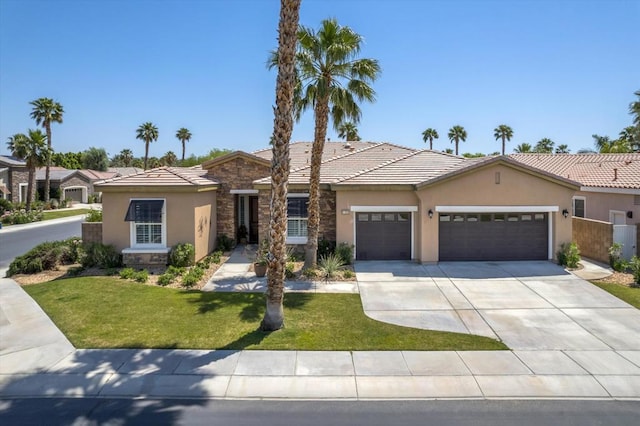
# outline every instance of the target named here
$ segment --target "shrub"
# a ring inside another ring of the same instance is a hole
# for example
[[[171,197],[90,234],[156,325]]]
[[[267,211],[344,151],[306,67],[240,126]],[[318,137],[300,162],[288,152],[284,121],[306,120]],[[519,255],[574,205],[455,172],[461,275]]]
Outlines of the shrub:
[[[217,248],[222,251],[229,251],[233,248],[234,242],[234,241],[225,234],[222,234],[217,237]]]
[[[285,278],[290,279],[294,278],[295,276],[294,270],[295,264],[292,262],[287,262],[285,266]]]
[[[45,270],[54,270],[61,265],[77,263],[80,251],[80,239],[75,237],[65,240],[41,243],[23,255],[16,257],[9,267],[7,272],[7,276],[12,276],[16,274],[32,274],[41,272]]]
[[[103,218],[103,214],[102,210],[96,209],[92,209],[87,213],[85,221],[88,222],[102,222]]]
[[[214,251],[210,256],[212,262],[216,264],[219,264],[221,261],[222,252],[220,251]]]
[[[133,278],[136,282],[141,283],[145,283],[148,281],[149,273],[146,269],[142,270],[134,273]]]
[[[174,246],[171,251],[169,257],[169,264],[178,267],[183,267],[190,266],[194,264],[195,254],[195,249],[193,245],[189,243],[182,243]]]
[[[349,265],[352,263],[353,255],[353,246],[347,243],[343,242],[337,245],[335,250],[335,254],[340,257],[345,265]]]
[[[97,267],[105,269],[118,267],[122,265],[122,258],[120,254],[113,245],[107,245],[96,242],[94,243],[88,243],[84,245],[84,255],[81,260],[82,265],[85,267]]]
[[[622,272],[626,270],[629,264],[622,258],[622,254],[623,246],[621,243],[615,243],[608,249],[609,257],[609,263],[613,270],[618,272]]]
[[[558,262],[561,265],[570,268],[577,268],[580,260],[580,252],[576,243],[572,242],[573,243],[563,243],[560,250],[557,254]]]
[[[633,276],[634,283],[630,286],[635,287],[639,287],[640,285],[640,258],[637,256],[633,256],[629,264],[629,267]]]
[[[316,269],[311,268],[307,268],[302,271],[302,275],[307,278],[315,278],[316,276]]]
[[[326,257],[334,253],[336,245],[335,242],[323,238],[318,240],[317,257],[319,261],[322,257]]]
[[[176,276],[165,272],[165,273],[159,276],[158,281],[158,285],[163,286],[165,286],[171,284],[176,278]]]
[[[13,207],[12,203],[6,199],[2,198],[0,198],[0,216],[4,215],[5,212],[9,212],[12,211]]]
[[[323,256],[318,264],[319,268],[318,268],[323,278],[328,279],[334,278],[338,271],[342,270],[344,263],[340,257],[335,254],[332,254],[327,256]]]
[[[5,224],[23,224],[35,222],[43,220],[43,215],[42,210],[33,210],[27,211],[23,209],[19,209],[11,211],[8,215],[3,216],[2,221]]]
[[[122,279],[133,279],[136,273],[136,272],[133,268],[129,267],[125,268],[123,268],[119,273],[119,277]]]
[[[190,288],[196,285],[204,275],[204,270],[196,266],[188,271],[182,278],[182,286],[186,288]]]
[[[345,279],[349,279],[354,277],[354,272],[348,269],[345,269],[342,274]]]
[[[208,256],[206,256],[198,262],[197,263],[196,265],[201,268],[206,270],[207,269],[210,267],[211,263],[211,258]]]

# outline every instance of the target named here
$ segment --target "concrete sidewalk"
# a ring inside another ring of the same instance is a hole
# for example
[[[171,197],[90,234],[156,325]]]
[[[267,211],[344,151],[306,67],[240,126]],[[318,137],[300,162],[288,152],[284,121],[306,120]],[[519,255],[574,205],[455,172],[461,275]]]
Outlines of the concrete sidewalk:
[[[87,396],[132,397],[170,397],[248,399],[413,399],[458,398],[465,399],[510,398],[553,398],[640,399],[640,351],[454,351],[432,352],[395,351],[329,351],[325,352],[291,351],[129,350],[75,350],[32,299],[12,280],[3,278],[0,282],[0,342],[0,397],[80,397]]]

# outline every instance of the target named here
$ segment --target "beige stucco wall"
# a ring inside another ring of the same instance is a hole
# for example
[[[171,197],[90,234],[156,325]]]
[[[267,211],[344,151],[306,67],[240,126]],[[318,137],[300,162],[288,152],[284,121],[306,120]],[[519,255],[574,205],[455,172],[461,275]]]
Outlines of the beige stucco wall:
[[[579,191],[574,195],[585,197],[586,201],[585,206],[585,213],[586,218],[609,222],[610,220],[610,211],[613,210],[625,212],[625,219],[627,225],[634,225],[640,221],[640,205],[634,205],[634,194],[616,194],[593,192],[587,192]],[[632,211],[633,218],[626,218],[626,212]]]
[[[103,192],[103,243],[112,244],[119,250],[130,248],[130,223],[124,220],[131,199],[138,198],[154,198],[166,200],[167,247],[180,243],[190,243],[195,245],[197,261],[213,250],[215,239],[215,226],[216,222],[215,209],[216,195],[214,191],[206,192],[117,192]]]

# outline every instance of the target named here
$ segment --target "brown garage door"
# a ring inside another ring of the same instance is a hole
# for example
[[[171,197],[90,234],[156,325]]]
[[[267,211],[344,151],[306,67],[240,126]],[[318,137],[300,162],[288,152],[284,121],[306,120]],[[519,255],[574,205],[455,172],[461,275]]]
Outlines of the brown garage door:
[[[405,212],[388,212],[372,213],[356,212],[356,259],[361,260],[411,260],[411,213]]]
[[[495,213],[491,214],[483,213],[471,214],[439,213],[439,260],[444,261],[467,260],[544,260],[548,258],[548,213]]]

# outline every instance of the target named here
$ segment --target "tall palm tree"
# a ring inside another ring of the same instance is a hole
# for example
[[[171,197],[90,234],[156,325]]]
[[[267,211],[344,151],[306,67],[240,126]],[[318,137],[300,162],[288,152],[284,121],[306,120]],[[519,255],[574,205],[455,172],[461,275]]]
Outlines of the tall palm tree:
[[[160,162],[165,166],[172,166],[176,163],[177,159],[177,156],[171,151],[169,151],[163,155],[160,159]]]
[[[537,142],[537,143],[534,148],[534,152],[539,153],[551,153],[553,152],[553,148],[555,144],[551,139],[547,138],[544,138]]]
[[[271,205],[269,233],[270,239],[265,314],[260,326],[262,331],[273,331],[284,327],[284,313],[283,308],[286,253],[287,205],[289,167],[289,145],[293,128],[294,106],[294,94],[296,83],[295,59],[300,5],[300,0],[281,0],[278,49],[278,73],[276,87],[276,101],[273,137],[271,179]]]
[[[349,27],[339,25],[335,18],[322,21],[318,31],[302,26],[298,32],[298,51],[296,55],[298,83],[295,116],[300,117],[301,112],[309,108],[313,108],[315,122],[314,139],[311,159],[306,252],[305,259],[305,267],[310,268],[316,266],[319,228],[319,190],[321,162],[330,114],[335,129],[347,119],[357,123],[362,115],[357,102],[375,102],[375,92],[370,85],[380,75],[380,67],[376,59],[358,58],[363,38]]]
[[[125,167],[129,167],[131,166],[134,159],[134,157],[133,152],[129,149],[122,149],[120,153],[121,158],[123,163]]]
[[[513,136],[513,131],[508,125],[502,124],[494,129],[494,136],[496,140],[502,139],[502,155],[505,155],[505,149],[506,141],[510,141]]]
[[[555,151],[556,154],[566,154],[570,153],[570,150],[567,144],[559,144]]]
[[[467,132],[463,127],[459,125],[455,125],[450,129],[448,133],[448,137],[452,143],[455,143],[455,155],[458,155],[459,142],[462,141],[462,142],[466,141],[467,136]]]
[[[176,133],[176,138],[177,138],[181,141],[182,147],[182,156],[181,160],[184,161],[185,155],[185,143],[191,139],[192,135],[188,129],[183,127],[179,129]]]
[[[528,143],[525,142],[518,145],[514,148],[514,152],[519,153],[531,153],[532,151],[532,146]]]
[[[601,136],[593,133],[592,137],[594,140],[594,145],[596,148],[597,152],[604,153],[610,152],[611,146],[611,141],[609,137],[607,136]]]
[[[28,179],[26,209],[31,210],[31,205],[35,198],[35,174],[36,168],[45,165],[50,159],[52,151],[48,148],[46,135],[38,129],[34,130],[28,129],[28,135],[22,134],[16,134],[8,138],[7,146],[10,152],[15,156],[25,161],[28,169]]]
[[[352,122],[345,122],[340,124],[337,129],[339,133],[337,137],[342,138],[346,141],[359,141],[360,139],[356,125]]]
[[[157,141],[158,137],[158,129],[152,122],[146,122],[139,126],[136,132],[136,139],[143,140],[145,144],[144,170],[148,169],[147,168],[148,160],[148,156],[149,146],[150,142]]]
[[[47,144],[50,152],[52,149],[51,122],[62,123],[63,119],[64,110],[61,104],[50,98],[39,98],[29,103],[33,106],[30,117],[35,120],[37,125],[42,125],[46,132]],[[50,198],[50,173],[51,159],[49,158],[46,163],[45,176],[44,201],[48,202]]]
[[[432,150],[433,148],[433,140],[439,138],[439,134],[436,130],[432,128],[429,128],[422,132],[423,140],[425,143],[429,140],[429,149]]]

